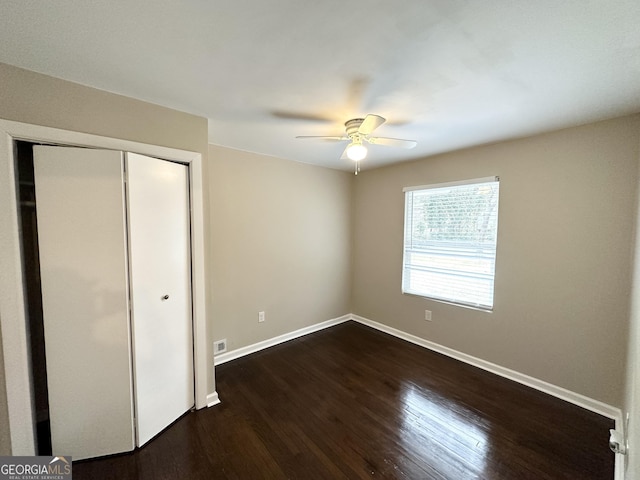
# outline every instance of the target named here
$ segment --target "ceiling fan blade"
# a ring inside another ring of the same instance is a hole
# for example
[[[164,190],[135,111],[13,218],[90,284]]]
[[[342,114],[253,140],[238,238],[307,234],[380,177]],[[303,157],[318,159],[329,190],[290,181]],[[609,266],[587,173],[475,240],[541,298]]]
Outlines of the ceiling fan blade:
[[[335,119],[327,117],[323,115],[311,113],[304,113],[300,112],[277,110],[275,110],[270,112],[272,116],[283,119],[287,120],[291,120],[317,122],[327,123],[336,121]]]
[[[294,138],[301,139],[313,139],[331,141],[342,141],[349,140],[349,137],[343,136],[297,136]]]
[[[386,121],[386,119],[380,116],[372,114],[369,114],[364,118],[357,132],[363,135],[368,135],[371,133]]]
[[[347,97],[343,111],[345,117],[359,111],[361,109],[366,88],[370,80],[365,77],[356,77],[349,84],[347,92]]]
[[[364,139],[371,144],[387,146],[404,148],[409,149],[414,148],[417,144],[417,142],[412,140],[399,139],[383,137],[369,137]]]
[[[349,147],[349,145],[346,146],[340,158],[342,160],[350,160],[347,154],[347,151]]]

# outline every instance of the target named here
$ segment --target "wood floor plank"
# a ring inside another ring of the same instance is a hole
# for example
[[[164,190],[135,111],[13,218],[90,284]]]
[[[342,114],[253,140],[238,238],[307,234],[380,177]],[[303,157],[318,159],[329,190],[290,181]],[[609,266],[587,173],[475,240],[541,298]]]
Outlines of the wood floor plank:
[[[419,479],[460,480],[524,479],[539,480],[566,479],[613,479],[614,455],[608,450],[608,429],[613,427],[613,421],[540,392],[350,321],[216,367],[217,389],[223,404],[188,414],[143,448],[131,454],[73,463],[74,480],[111,478],[128,479]]]

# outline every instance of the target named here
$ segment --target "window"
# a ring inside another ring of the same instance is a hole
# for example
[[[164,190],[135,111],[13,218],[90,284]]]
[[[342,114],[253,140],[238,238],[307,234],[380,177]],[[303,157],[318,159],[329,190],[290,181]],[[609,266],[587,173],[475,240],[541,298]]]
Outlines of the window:
[[[493,307],[499,192],[499,177],[491,177],[460,182],[405,188],[405,227],[402,292],[491,311]]]

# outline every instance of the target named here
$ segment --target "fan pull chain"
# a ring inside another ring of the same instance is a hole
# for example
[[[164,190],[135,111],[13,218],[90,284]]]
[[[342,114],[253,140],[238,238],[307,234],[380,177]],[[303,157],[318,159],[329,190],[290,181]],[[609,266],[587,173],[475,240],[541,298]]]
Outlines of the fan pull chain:
[[[360,170],[360,163],[361,162],[357,161],[355,163],[355,175],[357,176]]]

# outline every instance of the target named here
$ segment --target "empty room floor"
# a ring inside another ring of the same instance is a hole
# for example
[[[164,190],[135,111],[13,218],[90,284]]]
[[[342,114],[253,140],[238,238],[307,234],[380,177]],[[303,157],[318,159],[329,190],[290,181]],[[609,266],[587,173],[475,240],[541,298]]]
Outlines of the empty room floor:
[[[540,392],[354,322],[347,322],[216,367],[217,390],[223,403],[217,406],[185,415],[146,446],[130,454],[73,463],[74,479],[345,479],[549,479],[613,479],[614,457],[608,447],[608,429],[614,427],[613,421]]]

